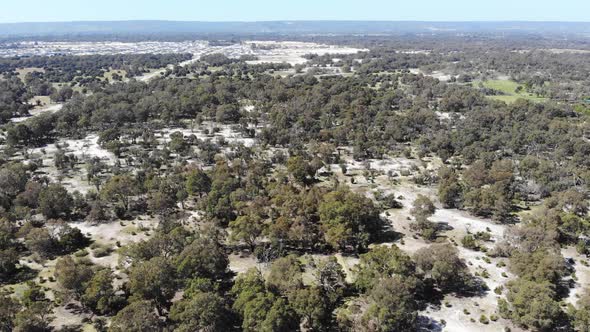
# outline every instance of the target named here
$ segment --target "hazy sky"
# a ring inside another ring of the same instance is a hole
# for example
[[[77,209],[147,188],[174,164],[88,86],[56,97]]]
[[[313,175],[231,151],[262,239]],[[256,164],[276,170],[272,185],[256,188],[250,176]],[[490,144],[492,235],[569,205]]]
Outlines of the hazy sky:
[[[590,21],[590,0],[353,0],[170,0],[0,0],[0,22],[24,22],[98,20],[127,20],[150,19],[208,21],[249,21],[272,20],[401,20],[452,21],[494,20],[571,21]]]

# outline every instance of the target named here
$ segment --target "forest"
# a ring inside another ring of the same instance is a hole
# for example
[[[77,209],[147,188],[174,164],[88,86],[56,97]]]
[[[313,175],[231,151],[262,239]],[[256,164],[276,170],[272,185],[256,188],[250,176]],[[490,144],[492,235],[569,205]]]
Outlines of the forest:
[[[516,38],[484,48],[481,43],[439,38],[437,44],[417,37],[411,52],[404,38],[348,37],[348,44],[368,49],[354,54],[307,54],[299,64],[261,62],[254,56],[229,57],[221,53],[208,54],[186,65],[190,53],[0,58],[0,298],[0,331],[564,331],[590,331],[590,216],[589,212],[590,156],[590,52],[555,52],[563,43],[540,40],[529,49]],[[517,85],[513,101],[494,98],[508,92],[489,87],[490,79]],[[43,95],[60,104],[59,110],[44,113],[32,100]],[[135,77],[159,68],[163,73],[145,81]],[[125,76],[103,79],[106,71],[125,71]],[[332,44],[344,43],[342,36],[331,39]],[[38,68],[22,75],[23,68]]]

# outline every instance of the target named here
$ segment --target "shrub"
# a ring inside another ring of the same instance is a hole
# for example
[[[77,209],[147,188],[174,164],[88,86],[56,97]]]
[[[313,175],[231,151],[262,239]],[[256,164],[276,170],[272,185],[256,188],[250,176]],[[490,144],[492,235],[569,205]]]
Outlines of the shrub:
[[[471,235],[467,235],[463,237],[461,241],[462,244],[465,248],[473,250],[477,250],[479,246],[478,245],[476,239]]]
[[[485,325],[489,324],[489,320],[486,316],[482,314],[479,319],[479,322],[483,324],[487,324]]]

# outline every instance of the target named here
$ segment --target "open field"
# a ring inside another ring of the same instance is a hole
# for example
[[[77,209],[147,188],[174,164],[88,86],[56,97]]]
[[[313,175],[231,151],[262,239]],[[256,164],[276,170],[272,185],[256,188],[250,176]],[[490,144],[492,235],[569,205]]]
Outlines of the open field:
[[[489,98],[501,101],[508,103],[512,103],[519,99],[524,99],[533,101],[538,102],[546,101],[547,99],[542,97],[538,97],[531,93],[525,92],[524,87],[516,82],[509,80],[488,80],[483,82],[483,85],[487,88],[493,89],[504,93],[504,95],[488,96]],[[523,88],[521,92],[516,91],[519,87]]]

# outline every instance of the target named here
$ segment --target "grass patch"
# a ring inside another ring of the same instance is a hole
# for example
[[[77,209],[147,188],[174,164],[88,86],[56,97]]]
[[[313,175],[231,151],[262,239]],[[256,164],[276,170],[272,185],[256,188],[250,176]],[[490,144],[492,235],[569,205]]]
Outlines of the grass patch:
[[[20,68],[16,69],[16,72],[19,78],[24,82],[24,80],[27,74],[30,73],[39,72],[43,73],[45,72],[44,68],[36,67],[29,67],[25,68]]]
[[[46,106],[52,103],[49,96],[35,96],[29,100],[28,103],[35,106],[39,103],[40,106]]]
[[[120,76],[121,76],[122,79],[125,79],[127,76],[127,72],[123,70],[118,70],[110,69],[110,70],[105,72],[103,76],[104,79],[108,79],[110,81],[108,82],[113,82],[113,75],[116,74]]]
[[[536,102],[542,102],[547,100],[547,98],[539,97],[533,94],[529,93],[524,90],[524,86],[514,81],[510,80],[489,80],[483,82],[484,87],[502,92],[505,95],[489,96],[489,98],[501,101],[508,103],[512,103],[519,99],[524,99]],[[521,90],[517,92],[520,86]]]

